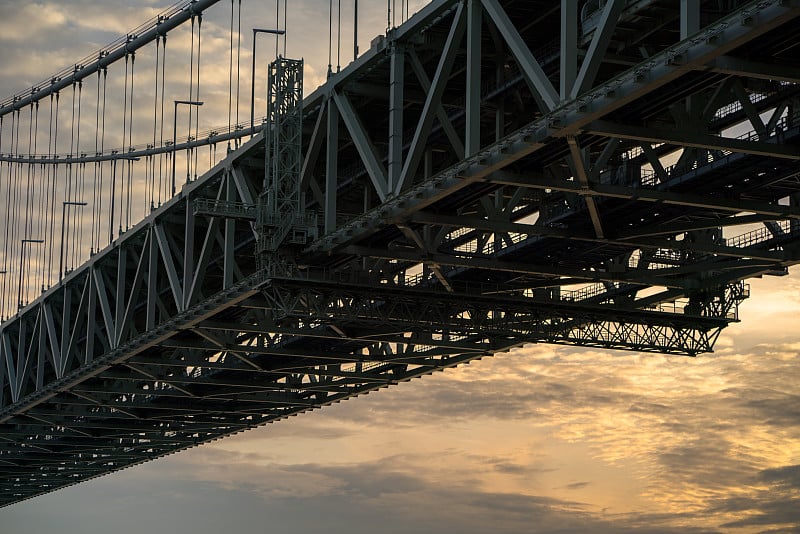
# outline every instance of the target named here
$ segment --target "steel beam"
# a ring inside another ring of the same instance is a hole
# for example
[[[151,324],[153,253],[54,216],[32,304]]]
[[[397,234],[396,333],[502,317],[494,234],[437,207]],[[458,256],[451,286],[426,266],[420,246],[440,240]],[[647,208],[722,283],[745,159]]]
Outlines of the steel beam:
[[[684,129],[668,129],[638,126],[615,123],[607,121],[596,121],[587,125],[583,130],[587,133],[651,143],[659,142],[680,146],[694,147],[715,150],[726,150],[740,153],[796,160],[800,159],[800,147],[778,143],[776,139],[764,141],[745,140],[701,133]]]
[[[484,8],[503,37],[519,66],[536,99],[543,113],[551,111],[558,105],[559,97],[551,82],[508,16],[498,0],[482,0]]]
[[[596,78],[620,16],[627,2],[611,1],[606,3],[602,9],[602,13],[585,56],[569,96],[574,99],[592,87]]]

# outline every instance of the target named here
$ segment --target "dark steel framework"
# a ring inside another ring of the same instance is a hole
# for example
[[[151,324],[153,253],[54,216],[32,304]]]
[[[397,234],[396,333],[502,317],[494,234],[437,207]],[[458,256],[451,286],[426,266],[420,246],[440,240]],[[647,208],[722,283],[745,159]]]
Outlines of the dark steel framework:
[[[301,157],[287,156],[279,171],[295,180],[288,204],[307,230],[263,244],[268,227],[281,210],[260,199],[279,182],[266,154],[289,147],[268,141],[293,130],[279,126],[293,111],[277,112],[271,128],[255,137],[0,328],[0,504],[8,504],[202,443],[510,348],[537,342],[689,355],[710,351],[748,293],[746,278],[782,274],[800,259],[800,64],[799,2],[790,0],[748,2],[671,0],[589,1],[435,0],[303,101]]]

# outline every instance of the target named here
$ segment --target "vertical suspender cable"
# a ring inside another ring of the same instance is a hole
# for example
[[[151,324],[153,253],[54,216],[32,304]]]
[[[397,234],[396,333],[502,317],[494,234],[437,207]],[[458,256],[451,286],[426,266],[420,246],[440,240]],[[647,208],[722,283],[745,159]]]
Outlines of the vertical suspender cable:
[[[42,228],[44,207],[43,206],[43,185],[37,188],[37,184],[41,183],[41,177],[36,175],[35,163],[31,162],[34,167],[34,190],[36,201],[38,207],[34,218],[36,227],[36,239],[41,240],[45,239]],[[33,146],[33,154],[38,154],[38,128],[40,101],[36,102],[35,116]],[[36,258],[44,247],[42,246],[37,249],[36,253],[31,255],[31,261],[36,263],[39,271],[43,271],[44,267]],[[29,271],[32,275],[28,278],[34,281],[34,292],[36,287],[34,271]],[[40,164],[40,171],[43,175],[44,166]]]
[[[112,182],[109,206],[109,244],[113,243],[113,232],[116,204],[116,197],[117,159],[112,158],[111,163],[111,178]],[[113,155],[116,151],[112,151]]]
[[[3,118],[4,117],[0,116],[0,152],[2,152],[2,142],[3,122]],[[5,256],[3,256],[3,261],[0,265],[0,270],[7,271],[6,264],[7,266],[7,261]],[[4,318],[4,309],[2,303],[0,303],[0,323]],[[0,180],[1,180],[2,176],[2,165],[0,162]],[[2,190],[2,180],[0,183],[0,190]],[[8,217],[8,208],[6,211],[6,217]],[[5,275],[0,275],[0,277],[5,278]],[[6,198],[8,198],[8,194],[6,194]],[[4,197],[0,196],[0,198],[1,199]],[[6,228],[7,226],[7,220],[6,222]]]
[[[190,79],[188,101],[193,101],[194,85],[194,39],[195,33],[194,29],[195,25],[195,15],[192,15],[191,20],[191,36],[190,59]],[[192,129],[192,117],[195,106],[189,105],[188,108],[188,121],[187,144],[185,157],[186,161],[187,177],[186,181],[189,182],[191,159],[191,149],[188,144],[188,139],[191,135]],[[177,105],[175,108],[175,112],[177,115]]]
[[[199,102],[200,100],[200,79],[201,57],[201,46],[202,14],[198,14],[197,46],[197,57],[196,80],[195,96],[194,101]],[[194,154],[194,179],[197,180],[198,170],[198,162],[199,148],[193,148],[192,151]],[[195,112],[195,133],[194,137],[197,141],[199,134],[199,115],[200,109],[198,106]]]
[[[5,232],[5,236],[3,248],[3,259],[2,270],[8,272],[8,250],[7,252],[10,208],[10,176],[11,162],[9,161],[7,166],[9,170],[9,180],[6,181],[6,189]],[[6,282],[7,274],[0,277],[3,280],[2,285],[2,292],[0,292],[0,321],[5,320],[5,304]],[[0,116],[0,152],[2,149],[2,132],[4,117]],[[0,175],[2,170],[2,166],[0,166]],[[13,112],[12,114],[12,125],[13,123]]]
[[[101,239],[103,203],[104,179],[104,174],[103,165],[101,162],[100,167],[98,190],[98,204],[97,231],[97,247],[100,248],[101,244]],[[100,153],[104,153],[105,141],[105,123],[107,99],[107,68],[103,67],[103,84],[102,107],[103,105],[101,120],[100,147]]]
[[[158,111],[159,77],[159,71],[160,59],[159,55],[160,51],[160,35],[157,35],[156,40],[155,82],[154,95],[154,107],[153,130],[153,147],[157,147]],[[149,202],[151,211],[154,207],[155,191],[155,159],[151,157],[150,165],[151,175],[149,186]],[[147,205],[145,205],[145,214],[147,211]]]
[[[3,150],[3,117],[0,117],[0,152],[4,151]],[[5,254],[3,257],[3,262],[0,266],[0,270],[7,271],[9,270],[5,267],[7,264]],[[0,307],[0,321],[3,321],[4,317],[5,311],[1,305]],[[6,209],[6,229],[8,226],[8,209]],[[0,179],[0,191],[4,190],[3,189],[3,184]],[[0,163],[0,177],[2,174],[3,167]],[[8,192],[6,192],[6,199],[8,199]],[[8,164],[10,167],[11,163],[9,160]],[[0,198],[4,198],[1,194]],[[1,277],[5,279],[5,275]],[[5,294],[5,291],[2,292]]]
[[[236,89],[236,123],[237,129],[239,124],[239,113],[240,91],[240,67],[241,45],[241,0],[238,0],[238,12],[237,35],[237,71],[236,78],[237,76]],[[236,146],[239,146],[239,139],[237,136],[236,142]]]
[[[337,19],[337,72],[340,72],[341,68],[341,0],[337,0],[337,8],[338,12]]]
[[[231,0],[230,30],[229,67],[228,117],[228,132],[232,132],[232,116],[233,94],[233,61],[234,39],[233,35],[234,29],[234,0]],[[228,139],[227,152],[231,152],[231,143]]]
[[[134,75],[135,61],[135,51],[131,55],[131,76],[130,97],[129,101],[130,109],[130,116],[128,126],[128,140],[127,151],[131,151],[132,143],[133,117],[134,97],[134,83],[135,79]],[[130,227],[132,203],[132,186],[133,160],[127,159],[128,164],[127,167],[128,171],[127,178],[127,195],[126,218],[126,230]]]
[[[97,222],[101,216],[98,212],[98,197],[99,193],[98,189],[99,183],[99,162],[94,162],[94,174],[92,192],[92,218],[91,239],[90,254],[94,253],[97,242]],[[99,140],[100,120],[101,69],[98,66],[97,73],[96,102],[95,146],[95,156],[100,154]]]
[[[333,19],[333,15],[332,11],[333,7],[333,0],[329,0],[329,35],[328,66],[328,77],[330,77],[332,73],[332,39]]]
[[[283,29],[286,31],[283,35],[283,56],[286,57],[287,55],[287,38],[288,34],[287,27],[287,21],[288,11],[287,0],[284,0],[284,18]]]
[[[354,54],[353,61],[357,60],[359,54],[358,37],[358,0],[354,0],[354,23],[353,27],[354,35],[353,39],[354,47]]]
[[[9,215],[8,230],[10,232],[9,243],[8,263],[7,268],[8,272],[4,277],[4,286],[7,279],[8,282],[8,292],[13,291],[13,286],[11,280],[11,275],[15,257],[16,221],[17,217],[11,215],[12,208],[16,211],[17,201],[17,191],[16,193],[18,163],[9,163],[9,171],[10,205],[7,211]],[[20,119],[19,110],[12,112],[12,128],[11,153],[17,155],[18,124]],[[9,295],[8,306],[10,307],[9,316],[13,310],[13,300]]]
[[[9,240],[13,239],[10,235],[13,222],[11,218],[12,198],[14,193],[13,186],[13,176],[14,168],[13,164],[10,160],[8,163],[8,175],[7,184],[5,229],[4,248],[4,269],[6,273],[2,278],[2,301],[0,304],[0,312],[4,319],[7,310],[6,305],[6,297],[10,272],[11,264],[9,256],[13,256],[13,243]],[[11,133],[11,137],[9,149],[9,153],[14,154],[14,134],[17,115],[12,111]]]
[[[31,164],[34,168],[34,196],[36,200],[37,209],[34,218],[36,239],[40,240],[44,239],[42,228],[43,214],[43,187],[36,188],[41,180],[36,174],[36,165],[32,160]],[[38,100],[36,103],[34,128],[33,147],[33,154],[36,155],[38,150],[38,133],[39,111],[40,104]],[[37,249],[29,257],[29,262],[33,263],[38,269],[38,271],[43,271],[44,265],[36,259],[41,252],[42,246]],[[27,279],[34,280],[34,292],[36,287],[36,275],[33,270],[29,270],[30,275]],[[40,170],[43,174],[44,169],[44,165],[40,164]],[[26,287],[30,287],[30,284],[26,282]]]
[[[50,214],[50,222],[49,235],[51,236],[48,254],[48,264],[51,268],[49,283],[51,286],[55,279],[52,272],[52,266],[55,265],[54,259],[55,247],[55,236],[56,198],[58,175],[59,168],[57,164],[53,166],[52,174]],[[55,107],[53,133],[53,144],[52,155],[58,154],[58,124],[59,112],[60,92],[56,92],[55,97]],[[57,278],[61,278],[59,273]]]
[[[280,30],[280,0],[276,0],[276,11],[275,28]],[[279,52],[279,35],[276,35],[275,44],[275,56],[277,59]],[[255,40],[255,34],[254,37]]]
[[[44,224],[44,232],[47,236],[45,243],[41,248],[41,261],[42,265],[41,288],[43,293],[49,283],[49,272],[51,269],[51,265],[48,261],[48,257],[47,253],[51,246],[53,239],[52,231],[50,231],[50,222],[51,204],[54,200],[50,194],[51,183],[53,180],[53,175],[56,164],[46,165],[45,201]],[[53,108],[54,96],[51,92],[50,96],[49,117],[47,157],[51,158],[53,154],[52,150],[53,132]]]
[[[14,166],[14,196],[12,202],[12,206],[14,207],[18,206],[21,199],[19,199],[20,191],[19,192],[21,178],[20,173],[20,165],[18,164]],[[12,235],[11,242],[12,250],[17,247],[19,223],[19,217],[14,216],[12,219]],[[20,134],[19,134],[21,119],[21,110],[17,110],[15,137],[16,137],[14,153],[20,155],[19,145]],[[21,244],[19,249],[17,249],[19,254],[21,254]],[[10,280],[9,285],[10,286],[12,282]],[[12,252],[12,258],[14,255]]]
[[[167,36],[165,33],[163,36],[162,58],[161,67],[161,99],[160,122],[160,146],[164,147],[164,117],[165,95],[165,74],[166,54]],[[158,201],[158,205],[161,205],[162,195],[163,166],[164,156],[162,152],[159,156],[159,180]],[[166,193],[164,198],[167,198]]]
[[[12,199],[14,196],[14,184],[13,175],[15,168],[13,163],[9,160],[8,167],[5,231],[4,248],[4,267],[7,272],[3,277],[2,304],[2,312],[5,317],[6,310],[6,299],[7,289],[10,289],[8,282],[11,269],[11,262],[9,256],[13,256],[13,235],[11,235],[13,221],[11,217]],[[9,153],[14,154],[14,135],[18,113],[12,112],[11,133],[11,139],[9,149]]]
[[[125,73],[124,86],[123,109],[123,129],[121,147],[123,154],[125,153],[125,140],[127,132],[127,109],[128,73],[128,68],[129,54],[127,52],[125,58]],[[120,208],[119,227],[119,235],[122,231],[123,217],[122,207],[125,196],[125,186],[124,173],[121,182]],[[112,196],[115,192],[116,186],[116,173],[114,173],[112,180]],[[113,212],[111,216],[113,221],[114,216]],[[113,210],[114,202],[112,202],[112,212]]]
[[[67,238],[70,236],[69,230],[71,219],[65,216],[62,216],[61,237],[61,246],[59,264],[59,278],[63,277],[66,273],[65,268],[65,263],[68,259],[69,249],[69,242]],[[69,158],[73,158],[74,138],[75,109],[76,83],[73,81],[71,121],[70,142]],[[72,162],[67,163],[67,188],[65,198],[66,202],[72,202],[72,177],[73,173]],[[62,209],[62,214],[65,215],[65,211],[72,208],[69,204],[64,203]]]
[[[71,269],[76,268],[79,260],[82,232],[82,228],[81,219],[83,214],[81,208],[77,207],[73,211],[73,237],[74,241],[73,252],[73,261]],[[77,123],[76,127],[77,133],[75,147],[76,156],[80,155],[81,114],[82,106],[82,80],[78,82]],[[78,202],[83,202],[85,165],[82,161],[78,166],[78,171],[75,178],[75,183],[74,196],[76,196]]]
[[[27,163],[27,177],[25,193],[25,218],[22,235],[23,242],[21,243],[20,256],[20,267],[18,289],[18,302],[19,308],[23,307],[28,285],[24,279],[24,272],[30,268],[30,246],[26,257],[25,252],[25,240],[30,239],[33,222],[33,204],[34,196],[32,180],[32,176],[33,164]],[[34,110],[34,105],[32,101],[30,105],[29,124],[28,157],[32,157]]]
[[[72,216],[71,229],[71,237],[72,241],[71,250],[72,259],[69,269],[72,270],[77,266],[77,257],[80,244],[78,236],[80,231],[80,219],[82,214],[79,206],[74,206],[71,212]],[[76,133],[76,138],[74,150],[74,157],[79,157],[80,153],[80,139],[82,88],[82,79],[78,84],[77,110]],[[73,200],[79,202],[83,202],[82,191],[82,172],[84,167],[83,163],[77,163],[77,169],[73,169],[74,182],[73,189]]]

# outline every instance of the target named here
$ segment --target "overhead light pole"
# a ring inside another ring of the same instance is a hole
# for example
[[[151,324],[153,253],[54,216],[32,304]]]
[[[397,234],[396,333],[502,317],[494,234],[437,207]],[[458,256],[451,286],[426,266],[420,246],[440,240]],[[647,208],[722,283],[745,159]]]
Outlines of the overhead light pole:
[[[250,121],[251,139],[254,131],[254,118],[255,82],[256,60],[256,38],[259,33],[277,35],[275,36],[285,35],[285,30],[275,29],[269,29],[253,28],[252,66],[251,75],[251,114]]]
[[[171,184],[172,186],[172,196],[174,197],[176,193],[176,157],[177,153],[176,146],[177,120],[177,109],[179,105],[196,106],[201,106],[205,103],[201,101],[181,100],[174,100],[174,114],[173,135],[172,168]]]

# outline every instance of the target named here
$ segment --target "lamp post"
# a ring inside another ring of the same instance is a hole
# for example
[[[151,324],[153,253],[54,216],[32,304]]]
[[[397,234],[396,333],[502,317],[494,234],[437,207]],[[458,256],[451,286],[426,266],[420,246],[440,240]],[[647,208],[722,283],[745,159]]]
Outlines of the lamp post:
[[[181,100],[174,100],[174,114],[173,137],[172,167],[171,179],[172,185],[172,196],[174,197],[176,193],[176,148],[177,114],[178,105],[201,106],[205,103],[201,101]]]
[[[251,139],[253,135],[254,125],[254,104],[255,90],[254,86],[255,82],[256,58],[256,36],[260,33],[272,34],[278,36],[286,34],[285,30],[253,28],[253,41],[252,60],[251,83],[251,115],[250,119]]]
[[[84,207],[88,204],[86,202],[66,201],[62,201],[62,212],[61,235],[59,267],[59,281],[61,281],[65,272],[64,273],[65,250],[65,222],[67,206],[77,206]]]
[[[31,244],[35,243],[40,244],[44,243],[44,240],[38,239],[21,239],[20,264],[20,269],[18,291],[18,307],[20,310],[23,306],[22,295],[23,294],[22,287],[23,282],[24,278],[24,253],[26,244]]]

